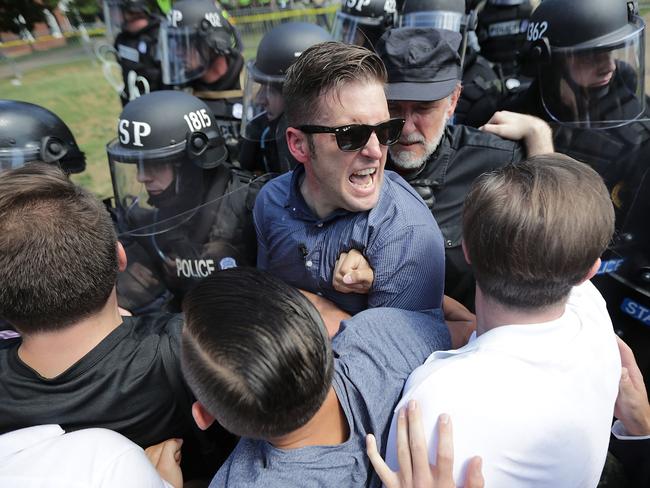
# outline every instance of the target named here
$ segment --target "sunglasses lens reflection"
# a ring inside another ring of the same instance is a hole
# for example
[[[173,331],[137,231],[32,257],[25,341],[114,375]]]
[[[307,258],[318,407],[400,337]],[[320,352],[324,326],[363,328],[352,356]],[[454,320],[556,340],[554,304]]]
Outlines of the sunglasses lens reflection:
[[[373,131],[376,133],[379,143],[383,145],[391,145],[396,143],[400,137],[402,128],[404,123],[402,119],[392,119],[376,126],[362,125],[355,125],[346,127],[336,133],[337,143],[340,149],[344,151],[351,151],[358,150],[366,145]]]

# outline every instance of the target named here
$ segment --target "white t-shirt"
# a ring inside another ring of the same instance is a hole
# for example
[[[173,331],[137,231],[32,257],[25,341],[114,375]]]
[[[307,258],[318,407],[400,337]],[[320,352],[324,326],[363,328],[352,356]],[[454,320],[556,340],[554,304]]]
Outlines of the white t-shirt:
[[[405,407],[410,399],[416,399],[422,410],[429,449],[429,460],[434,465],[437,445],[436,421],[441,413],[449,413],[452,419],[455,462],[454,477],[459,487],[464,480],[467,461],[476,454],[482,456],[485,484],[489,487],[531,487],[568,488],[593,487],[597,485],[606,457],[614,405],[617,395],[621,366],[613,328],[602,296],[589,281],[572,289],[564,314],[558,319],[547,323],[501,326],[472,339],[462,349],[435,352],[409,376],[402,399],[394,412]],[[397,469],[395,446],[396,418],[394,414],[387,446],[387,462],[393,469]]]
[[[171,488],[170,484],[161,479],[141,448],[120,434],[106,429],[95,428],[66,433],[57,425],[42,425],[18,430],[0,436],[0,486],[15,488]]]

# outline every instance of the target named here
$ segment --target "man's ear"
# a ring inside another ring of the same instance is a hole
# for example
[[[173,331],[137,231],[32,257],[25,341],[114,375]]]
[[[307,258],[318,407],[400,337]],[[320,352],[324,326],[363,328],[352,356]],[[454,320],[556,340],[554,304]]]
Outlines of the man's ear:
[[[293,127],[288,127],[286,131],[286,138],[288,147],[293,157],[298,161],[304,164],[310,160],[310,150],[307,135],[301,131]]]
[[[461,242],[461,244],[464,256],[466,262],[471,265],[471,261],[464,241],[463,239]]]
[[[121,272],[125,270],[127,266],[127,258],[126,253],[122,244],[118,241],[116,245],[117,251],[118,266],[118,270]]]
[[[206,430],[214,423],[215,419],[203,406],[200,402],[196,401],[192,404],[192,414],[195,421],[198,427],[202,430]]]
[[[447,118],[451,118],[455,110],[462,91],[462,86],[459,82],[453,92],[449,96],[449,106],[447,110]]]
[[[579,283],[578,284],[584,283],[585,281],[589,280],[594,276],[595,276],[599,269],[601,265],[601,260],[599,257],[593,264],[585,276],[583,280]]]

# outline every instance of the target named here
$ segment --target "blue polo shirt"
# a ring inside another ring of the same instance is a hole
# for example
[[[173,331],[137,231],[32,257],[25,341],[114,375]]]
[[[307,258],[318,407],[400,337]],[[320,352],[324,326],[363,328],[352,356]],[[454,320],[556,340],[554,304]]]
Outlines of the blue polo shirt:
[[[306,204],[299,187],[305,171],[301,164],[294,171],[274,179],[263,187],[255,202],[254,217],[258,240],[258,267],[267,270],[293,286],[318,294],[332,301],[345,311],[354,314],[367,308],[392,307],[418,311],[441,307],[444,284],[444,250],[443,237],[431,213],[419,195],[396,173],[386,170],[377,205],[373,209],[363,212],[351,212],[341,209],[320,220]],[[340,254],[352,249],[361,250],[374,271],[374,282],[369,294],[341,293],[333,289],[332,280],[335,264]]]

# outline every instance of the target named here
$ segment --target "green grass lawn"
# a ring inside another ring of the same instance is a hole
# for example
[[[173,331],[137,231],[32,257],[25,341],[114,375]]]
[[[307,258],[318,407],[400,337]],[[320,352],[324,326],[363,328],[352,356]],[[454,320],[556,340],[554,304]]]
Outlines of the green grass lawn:
[[[13,86],[8,79],[0,79],[0,93],[2,98],[26,101],[46,107],[61,117],[71,129],[81,149],[86,153],[87,165],[86,172],[73,176],[74,181],[84,186],[100,197],[112,196],[111,182],[105,150],[106,143],[116,136],[117,121],[121,108],[118,96],[104,79],[100,67],[93,66],[89,60],[51,66],[30,71],[23,76],[21,86]]]

